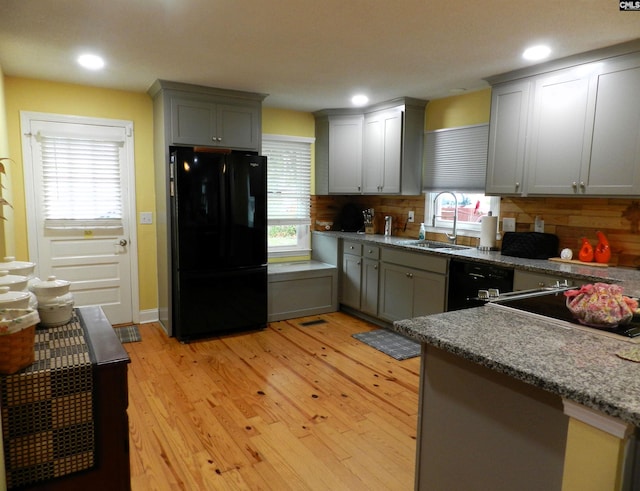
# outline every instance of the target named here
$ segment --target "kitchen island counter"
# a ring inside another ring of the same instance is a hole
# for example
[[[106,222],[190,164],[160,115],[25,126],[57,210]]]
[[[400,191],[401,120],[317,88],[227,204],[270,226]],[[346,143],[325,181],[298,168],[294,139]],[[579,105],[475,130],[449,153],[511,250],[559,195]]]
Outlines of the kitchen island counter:
[[[394,330],[422,343],[429,344],[488,368],[505,374],[626,422],[640,427],[640,364],[620,358],[616,353],[637,345],[577,328],[564,328],[547,321],[516,312],[507,312],[493,304],[479,307],[394,322]]]
[[[547,489],[592,491],[634,489],[639,483],[637,431],[640,426],[640,364],[620,358],[616,353],[639,345],[586,330],[582,327],[562,327],[551,321],[490,305],[397,321],[391,329],[422,343],[421,383],[416,468],[416,489],[466,489],[478,482],[487,483],[486,489]],[[459,472],[449,463],[465,461],[464,472]]]

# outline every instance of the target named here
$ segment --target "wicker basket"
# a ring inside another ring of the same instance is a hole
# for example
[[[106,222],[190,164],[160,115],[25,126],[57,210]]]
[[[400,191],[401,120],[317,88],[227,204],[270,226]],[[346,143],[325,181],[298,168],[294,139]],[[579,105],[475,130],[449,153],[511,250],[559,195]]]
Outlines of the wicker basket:
[[[2,309],[0,312],[0,374],[8,375],[16,372],[33,364],[35,357],[35,326],[39,321],[39,317],[37,312],[33,310],[11,309]]]

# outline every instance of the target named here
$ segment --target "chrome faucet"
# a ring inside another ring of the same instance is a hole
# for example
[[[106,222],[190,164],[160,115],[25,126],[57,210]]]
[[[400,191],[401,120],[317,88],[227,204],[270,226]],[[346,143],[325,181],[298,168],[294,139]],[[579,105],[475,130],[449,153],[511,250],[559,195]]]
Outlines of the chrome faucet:
[[[436,227],[435,226],[436,214],[435,216],[436,208],[436,204],[439,197],[443,194],[451,194],[454,199],[454,205],[453,226],[451,234],[445,233],[450,243],[455,244],[457,236],[456,230],[457,224],[457,215],[458,203],[457,198],[454,192],[448,191],[443,191],[438,193],[435,197],[433,201],[433,211],[432,226]]]

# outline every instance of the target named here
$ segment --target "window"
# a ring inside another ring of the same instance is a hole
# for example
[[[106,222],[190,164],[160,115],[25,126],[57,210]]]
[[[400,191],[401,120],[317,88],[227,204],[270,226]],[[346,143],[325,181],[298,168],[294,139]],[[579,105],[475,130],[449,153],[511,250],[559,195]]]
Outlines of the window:
[[[480,220],[483,215],[487,216],[490,210],[494,216],[499,216],[500,201],[499,197],[486,196],[480,193],[460,192],[456,191],[457,207],[451,192],[444,192],[439,196],[437,192],[426,193],[425,206],[426,227],[435,226],[436,231],[451,231],[453,224],[454,211],[457,211],[457,231],[463,235],[476,236],[481,230]]]
[[[315,139],[280,135],[263,135],[262,154],[268,157],[267,171],[268,250],[271,257],[309,254],[310,249],[310,197],[311,175],[311,144]]]
[[[120,226],[122,217],[122,202],[120,172],[120,155],[123,141],[98,140],[63,136],[55,136],[38,133],[35,138],[41,145],[43,199],[45,227],[68,226],[80,223],[85,226],[93,224]]]

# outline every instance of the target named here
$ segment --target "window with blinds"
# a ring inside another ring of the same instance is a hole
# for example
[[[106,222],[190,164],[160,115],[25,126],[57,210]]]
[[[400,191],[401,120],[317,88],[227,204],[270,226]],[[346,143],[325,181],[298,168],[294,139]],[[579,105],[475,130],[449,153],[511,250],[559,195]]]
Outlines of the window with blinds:
[[[488,123],[470,126],[429,131],[425,134],[423,191],[447,191],[452,190],[476,192],[484,193],[488,148]]]
[[[270,253],[282,253],[308,251],[309,247],[311,166],[311,144],[315,141],[311,138],[294,137],[281,135],[263,135],[262,153],[267,157],[267,209],[269,230],[268,243]]]
[[[42,162],[42,180],[45,228],[103,227],[114,228],[122,228],[122,203],[120,169],[121,151],[124,141],[110,141],[38,134],[36,139],[41,148]]]

